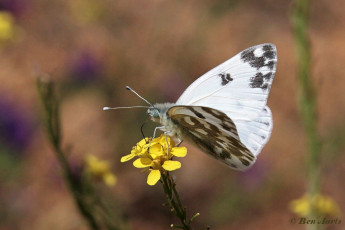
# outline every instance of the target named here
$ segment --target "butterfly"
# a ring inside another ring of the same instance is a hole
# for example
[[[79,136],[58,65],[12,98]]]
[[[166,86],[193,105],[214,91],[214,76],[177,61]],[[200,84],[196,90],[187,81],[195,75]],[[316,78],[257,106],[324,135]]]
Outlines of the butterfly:
[[[236,170],[245,171],[251,167],[264,146],[269,141],[273,126],[272,114],[266,103],[276,70],[277,58],[277,53],[275,45],[267,43],[250,47],[204,74],[190,85],[183,93],[175,103],[158,103],[150,106],[147,111],[152,120],[161,124],[158,128],[168,135],[191,143],[210,156]]]

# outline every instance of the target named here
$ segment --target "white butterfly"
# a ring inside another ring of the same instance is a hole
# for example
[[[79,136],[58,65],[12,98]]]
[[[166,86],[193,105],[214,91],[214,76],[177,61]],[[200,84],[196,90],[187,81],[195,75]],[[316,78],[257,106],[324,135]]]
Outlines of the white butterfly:
[[[188,141],[198,147],[206,153],[236,170],[245,171],[253,165],[258,155],[269,139],[272,131],[273,124],[271,111],[266,105],[267,99],[276,69],[277,57],[276,47],[272,44],[261,44],[247,49],[211,70],[199,78],[188,87],[180,97],[175,104],[171,103],[154,104],[149,107],[148,113],[152,120],[161,123],[163,127],[157,127],[168,135],[179,139]]]

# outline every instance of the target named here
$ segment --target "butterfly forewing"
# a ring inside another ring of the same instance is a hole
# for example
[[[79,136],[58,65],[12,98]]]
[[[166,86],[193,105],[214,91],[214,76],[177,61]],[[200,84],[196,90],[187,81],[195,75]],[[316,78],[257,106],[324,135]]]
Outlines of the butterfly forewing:
[[[259,116],[264,108],[266,104],[267,99],[274,76],[276,70],[277,54],[275,45],[271,44],[263,44],[251,47],[241,52],[235,56],[211,70],[199,78],[188,87],[175,104],[182,105],[205,106],[222,111],[236,123],[237,120],[243,120],[250,121]]]
[[[266,106],[262,111],[259,117],[256,118],[251,121],[237,121],[236,126],[242,143],[256,156],[260,153],[262,149],[269,139],[272,131],[273,126],[272,115],[270,109]]]
[[[206,153],[215,158],[223,162],[234,169],[243,171],[247,169],[255,162],[256,158],[246,146],[240,140],[236,126],[232,120],[224,113],[218,110],[207,107],[197,106],[173,106],[167,111],[167,115],[178,129],[177,134],[184,139],[190,141]]]
[[[267,43],[251,47],[241,52],[235,56],[211,70],[199,78],[188,87],[175,104],[181,105],[200,106],[209,107],[223,112],[232,119],[237,128],[239,137],[242,142],[256,157],[267,142],[270,136],[272,129],[272,116],[268,107],[266,107],[267,98],[271,87],[276,69],[277,57],[277,53],[275,45]]]

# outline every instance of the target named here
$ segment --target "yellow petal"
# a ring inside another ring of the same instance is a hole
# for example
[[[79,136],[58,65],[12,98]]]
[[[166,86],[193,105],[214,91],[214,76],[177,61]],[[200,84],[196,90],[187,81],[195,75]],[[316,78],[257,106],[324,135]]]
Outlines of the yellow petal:
[[[5,41],[10,39],[14,37],[14,35],[15,29],[13,16],[9,13],[4,11],[1,11],[0,14],[0,41]]]
[[[171,171],[181,168],[181,163],[177,161],[173,161],[167,160],[169,161],[165,161],[162,166],[165,170],[170,171]]]
[[[149,152],[150,156],[152,159],[156,159],[164,155],[166,155],[166,154],[163,150],[162,146],[160,144],[156,144],[152,146],[151,145]]]
[[[160,144],[162,144],[166,143],[166,140],[164,134],[162,134],[156,139],[158,140]],[[168,144],[170,139],[168,136],[167,136]]]
[[[170,153],[177,157],[185,157],[187,153],[187,148],[185,147],[176,147],[172,148],[172,149]]]
[[[320,215],[329,215],[334,216],[339,215],[340,211],[338,210],[340,210],[336,203],[330,197],[324,196],[320,194],[318,194],[313,197],[306,195],[299,199],[295,200],[290,203],[290,208],[292,211],[300,216],[304,217],[309,215],[312,209],[313,208],[314,208],[317,214]]]
[[[151,171],[148,176],[147,180],[147,184],[152,186],[156,184],[161,177],[161,174],[159,170],[151,170]]]
[[[110,173],[106,173],[103,177],[103,179],[104,183],[108,186],[114,186],[116,184],[117,180],[116,176],[114,174]]]
[[[164,134],[162,134],[159,138],[159,144],[163,146],[164,150],[167,151],[167,148],[169,145],[169,150],[173,147],[174,143],[173,142],[169,136],[166,136],[166,139]],[[167,145],[168,143],[168,146]]]
[[[150,140],[149,138],[144,138],[146,139],[143,139],[134,146],[131,151],[132,154],[139,155],[143,154],[147,152],[147,144],[148,146],[147,142],[151,141]]]
[[[142,147],[144,147],[149,141],[150,143],[150,139],[148,138],[144,138],[146,139],[142,139],[139,143],[138,141],[137,146]]]
[[[163,152],[162,146],[159,144],[154,144],[150,146],[149,153],[151,154],[152,153]]]
[[[339,215],[340,212],[338,207],[336,203],[334,202],[332,198],[318,194],[319,195],[316,195],[313,201],[316,209],[320,214],[326,215],[330,215],[334,216]]]
[[[303,197],[299,199],[293,200],[290,204],[290,210],[296,214],[303,217],[307,216],[310,212],[310,203],[307,197],[303,196],[305,197]]]
[[[125,156],[122,157],[120,161],[122,162],[122,163],[130,160],[136,156],[134,153],[130,153],[132,154],[129,154]]]
[[[88,155],[85,160],[86,162],[86,169],[88,172],[89,173],[95,176],[101,175],[110,170],[110,167],[109,162],[103,160],[99,160],[96,156],[92,155]]]
[[[154,138],[153,141],[151,137],[150,139],[151,145],[153,145],[159,143],[159,136],[158,138]],[[152,140],[152,141],[151,142],[151,140]]]
[[[92,164],[92,162],[94,162],[98,160],[94,155],[89,154],[89,156],[88,154],[85,158],[86,163],[88,164]]]
[[[147,158],[139,158],[133,162],[134,167],[138,168],[142,168],[149,167],[151,165],[152,161],[151,159]]]

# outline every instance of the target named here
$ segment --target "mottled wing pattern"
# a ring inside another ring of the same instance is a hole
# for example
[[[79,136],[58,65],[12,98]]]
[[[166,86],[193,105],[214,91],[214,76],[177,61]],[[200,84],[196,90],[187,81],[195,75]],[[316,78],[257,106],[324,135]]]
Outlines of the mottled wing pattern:
[[[178,135],[180,135],[182,139],[189,141],[211,156],[223,162],[233,169],[243,171],[247,170],[255,162],[256,158],[246,146],[241,142],[234,122],[224,113],[218,110],[207,107],[195,106],[173,106],[167,111],[167,115],[178,128]]]
[[[181,96],[176,103],[178,105],[183,105],[204,106],[213,108],[221,111],[228,115],[236,124],[236,120],[244,120],[251,121],[260,115],[266,104],[267,99],[273,80],[276,70],[277,54],[275,45],[267,43],[251,47],[245,50],[211,70],[199,78],[190,85]]]

